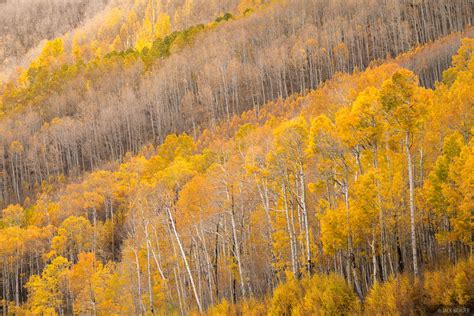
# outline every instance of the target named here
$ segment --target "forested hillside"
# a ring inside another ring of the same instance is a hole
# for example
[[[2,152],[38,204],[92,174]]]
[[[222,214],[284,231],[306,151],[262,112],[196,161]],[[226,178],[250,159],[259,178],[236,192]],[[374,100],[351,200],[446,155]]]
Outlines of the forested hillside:
[[[309,0],[267,1],[215,1],[113,0],[87,12],[87,0],[67,7],[75,22],[59,21],[61,28],[41,33],[22,43],[24,52],[46,39],[27,67],[19,68],[0,87],[0,253],[1,311],[5,314],[180,315],[197,314],[222,315],[430,314],[444,307],[474,308],[473,270],[474,153],[472,135],[474,131],[474,38],[472,1],[412,0],[367,1]],[[52,8],[63,8],[52,1],[44,1]]]
[[[8,203],[22,202],[40,184],[51,176],[62,174],[75,176],[84,171],[96,169],[109,161],[120,161],[127,152],[137,153],[141,147],[149,143],[161,143],[169,132],[190,131],[194,136],[202,123],[215,125],[219,120],[252,108],[258,109],[264,103],[279,98],[286,98],[295,93],[305,93],[339,71],[350,72],[356,69],[364,69],[373,61],[396,55],[418,45],[429,42],[470,25],[472,4],[469,0],[454,3],[443,1],[421,1],[415,6],[400,0],[385,1],[382,5],[374,1],[341,3],[337,1],[315,0],[296,0],[264,5],[257,11],[247,10],[212,17],[207,24],[197,24],[171,33],[170,16],[164,13],[152,15],[155,1],[138,1],[133,10],[112,8],[93,29],[95,36],[78,30],[73,37],[60,38],[46,43],[40,56],[14,80],[6,84],[0,97],[0,111],[6,112],[0,123],[0,139],[2,182],[0,188],[0,199]],[[430,77],[421,80],[431,86],[449,64],[450,53],[445,56],[427,55],[424,61],[436,66]],[[194,4],[189,0],[171,16],[190,16]],[[157,27],[153,29],[152,16],[156,16]],[[451,48],[459,44],[447,42]]]
[[[0,3],[0,17],[1,27],[0,38],[0,80],[7,78],[9,72],[19,65],[28,61],[28,54],[30,50],[34,50],[42,41],[54,38],[63,34],[79,26],[82,21],[91,17],[105,7],[107,1],[73,0],[52,0],[48,1],[42,0],[5,0]]]
[[[170,23],[173,29],[181,28],[206,21],[210,15],[216,15],[221,12],[235,7],[236,0],[214,1],[155,0],[151,1],[135,0],[33,0],[5,0],[0,3],[0,18],[2,30],[0,34],[0,80],[5,79],[16,66],[23,66],[31,61],[44,44],[44,40],[50,40],[67,33],[70,40],[74,40],[84,44],[84,40],[90,43],[97,41],[93,46],[95,50],[100,46],[110,45],[117,35],[124,36],[129,29],[122,29],[116,24],[127,17],[129,22],[128,28],[134,28],[130,36],[135,38],[124,39],[124,46],[132,45],[142,37],[146,37],[150,41],[152,36],[159,36],[158,32],[151,32],[155,27],[159,28],[161,32],[166,32],[166,28],[162,29],[162,19],[171,16]],[[150,28],[138,34],[138,28]],[[113,36],[111,40],[107,37]]]

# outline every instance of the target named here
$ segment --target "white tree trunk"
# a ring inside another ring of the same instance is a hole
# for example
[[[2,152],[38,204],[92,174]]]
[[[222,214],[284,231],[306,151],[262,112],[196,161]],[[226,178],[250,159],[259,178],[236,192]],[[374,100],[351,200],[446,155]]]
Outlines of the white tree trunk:
[[[413,166],[409,143],[410,139],[410,133],[406,132],[405,146],[408,169],[409,185],[409,199],[410,213],[411,235],[412,251],[414,275],[417,276],[419,275],[417,257],[416,240],[415,219],[414,188]]]
[[[183,246],[177,231],[176,228],[174,220],[170,210],[169,207],[165,207],[170,220],[172,229],[178,244],[182,258],[186,268],[190,281],[198,308],[201,314],[203,311],[200,299],[198,294],[196,288],[194,281],[184,250]]]
[[[304,172],[302,164],[300,164],[300,175],[301,197],[301,202],[303,214],[304,223],[305,227],[306,251],[307,263],[307,270],[309,274],[311,274],[312,268],[312,261],[310,243],[310,238],[309,227],[307,210],[306,206],[305,189],[305,179]]]

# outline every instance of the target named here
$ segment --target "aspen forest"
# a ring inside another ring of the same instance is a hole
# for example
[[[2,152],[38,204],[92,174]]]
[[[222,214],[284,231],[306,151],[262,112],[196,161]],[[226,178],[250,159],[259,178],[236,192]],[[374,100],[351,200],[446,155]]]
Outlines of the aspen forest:
[[[471,315],[474,311],[474,0],[0,0],[0,315],[421,315],[442,314]]]

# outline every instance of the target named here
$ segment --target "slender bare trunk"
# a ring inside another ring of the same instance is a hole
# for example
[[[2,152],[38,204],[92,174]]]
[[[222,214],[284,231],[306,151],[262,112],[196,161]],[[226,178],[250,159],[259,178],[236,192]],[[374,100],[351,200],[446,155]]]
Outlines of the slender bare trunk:
[[[405,146],[406,152],[409,182],[409,197],[410,215],[411,237],[413,264],[414,275],[417,276],[419,275],[418,264],[418,259],[416,245],[416,238],[415,215],[415,208],[414,201],[415,197],[414,188],[414,182],[413,169],[412,158],[410,150],[410,133],[406,132]]]
[[[154,313],[153,293],[152,281],[151,264],[151,254],[150,256],[151,250],[148,229],[148,223],[145,223],[144,227],[145,229],[146,242],[147,252],[147,268],[148,286],[150,311],[153,315],[155,312]]]
[[[138,305],[140,315],[141,314],[145,311],[142,300],[141,280],[140,265],[138,255],[138,250],[134,248],[133,251],[134,251],[136,267],[137,277]]]
[[[310,244],[310,238],[308,218],[306,203],[305,188],[305,177],[303,167],[301,163],[300,166],[300,175],[301,197],[301,202],[305,231],[306,248],[307,268],[308,274],[311,275],[312,271],[312,260]]]
[[[282,183],[282,191],[284,199],[285,213],[287,225],[288,234],[289,234],[290,243],[291,257],[292,267],[292,271],[296,276],[298,271],[296,259],[296,253],[294,237],[294,232],[293,232],[290,220],[288,205],[286,188],[285,181],[283,178]]]
[[[227,190],[227,197],[230,201],[231,205],[231,209],[230,213],[231,217],[232,235],[234,246],[234,253],[237,264],[240,280],[240,285],[243,298],[244,297],[246,296],[245,281],[243,273],[242,264],[241,260],[240,249],[237,236],[235,217],[235,213],[234,196],[232,188],[230,193],[228,189]]]
[[[166,207],[167,214],[168,214],[172,229],[178,244],[183,261],[185,265],[195,298],[199,310],[202,314],[203,311],[201,303],[195,284],[194,279],[192,275],[188,261],[186,257],[182,243],[177,231],[175,223],[169,207]]]

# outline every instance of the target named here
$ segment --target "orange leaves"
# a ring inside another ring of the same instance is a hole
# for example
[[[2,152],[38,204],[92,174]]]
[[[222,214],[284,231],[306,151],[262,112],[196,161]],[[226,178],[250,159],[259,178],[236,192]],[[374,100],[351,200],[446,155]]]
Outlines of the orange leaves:
[[[181,219],[180,224],[184,226],[184,227],[207,222],[211,218],[217,214],[221,209],[219,206],[218,198],[215,186],[212,179],[204,175],[196,175],[184,185],[179,195],[179,199],[176,205]]]
[[[90,314],[96,312],[111,312],[111,307],[107,302],[110,297],[110,293],[114,289],[107,289],[112,286],[113,270],[112,265],[108,265],[104,266],[101,262],[96,259],[94,253],[80,253],[76,264],[72,266],[68,274],[68,278],[72,295],[74,302],[73,306],[75,314]]]
[[[463,38],[461,47],[458,52],[452,59],[452,65],[454,66],[444,72],[443,73],[443,81],[450,87],[456,80],[458,76],[469,68],[472,70],[474,46],[474,39],[470,38]]]

